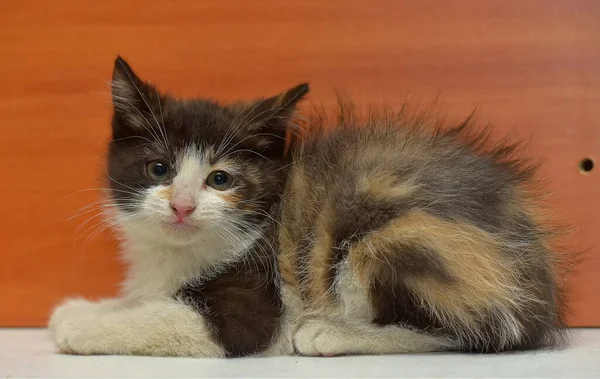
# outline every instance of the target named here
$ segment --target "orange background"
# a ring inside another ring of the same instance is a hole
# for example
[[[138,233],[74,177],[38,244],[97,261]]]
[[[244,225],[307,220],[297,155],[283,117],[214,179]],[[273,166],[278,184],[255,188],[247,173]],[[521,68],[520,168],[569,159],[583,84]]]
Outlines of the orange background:
[[[463,116],[476,106],[480,108],[479,118],[490,122],[501,132],[516,130],[518,134],[532,137],[531,155],[543,162],[543,170],[549,181],[554,213],[577,227],[570,246],[575,250],[590,249],[574,283],[572,325],[600,325],[600,248],[597,243],[600,221],[600,166],[587,175],[579,173],[578,162],[585,157],[600,158],[600,1],[537,0],[491,1],[399,0],[377,1],[326,0],[146,1],[4,0],[0,2],[0,151],[3,174],[0,183],[0,325],[44,325],[50,308],[63,296],[79,293],[94,297],[115,293],[122,271],[117,261],[116,246],[107,230],[93,237],[98,217],[76,230],[93,212],[68,220],[81,207],[100,198],[98,192],[80,190],[101,186],[104,147],[109,133],[110,103],[108,83],[115,54],[123,54],[142,77],[153,81],[162,88],[181,96],[202,95],[225,100],[274,94],[303,80],[312,82],[312,100],[331,100],[336,87],[354,96],[359,104],[373,99],[399,103],[410,94],[416,99],[432,100],[438,96],[441,110]]]

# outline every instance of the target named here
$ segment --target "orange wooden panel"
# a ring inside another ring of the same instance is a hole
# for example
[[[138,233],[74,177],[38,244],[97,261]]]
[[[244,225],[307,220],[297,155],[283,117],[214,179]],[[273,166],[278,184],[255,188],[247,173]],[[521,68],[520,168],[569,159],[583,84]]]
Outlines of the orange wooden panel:
[[[128,58],[140,75],[179,95],[207,95],[222,99],[244,98],[275,93],[302,80],[311,81],[313,100],[332,100],[335,88],[345,90],[362,103],[372,100],[403,101],[409,93],[417,99],[440,98],[440,108],[452,114],[465,114],[477,105],[481,109],[480,118],[493,123],[499,131],[516,130],[518,134],[532,136],[532,156],[543,162],[556,214],[578,228],[571,241],[574,249],[591,248],[575,280],[572,325],[600,325],[600,249],[598,242],[600,203],[600,166],[583,176],[578,170],[578,162],[587,156],[600,160],[600,3],[596,0],[532,0],[496,1],[394,0],[380,1],[330,0],[206,0],[145,1],[3,0],[0,4],[0,125],[1,129],[0,152],[4,175],[0,183],[0,325],[41,325],[46,321],[49,308],[64,295],[82,293],[93,297],[115,293],[121,273],[114,242],[106,231],[89,240],[99,219],[92,219],[77,232],[86,217],[68,220],[80,207],[99,198],[98,192],[81,190],[101,186],[103,150],[109,133],[110,104],[107,94],[113,59],[118,52]]]

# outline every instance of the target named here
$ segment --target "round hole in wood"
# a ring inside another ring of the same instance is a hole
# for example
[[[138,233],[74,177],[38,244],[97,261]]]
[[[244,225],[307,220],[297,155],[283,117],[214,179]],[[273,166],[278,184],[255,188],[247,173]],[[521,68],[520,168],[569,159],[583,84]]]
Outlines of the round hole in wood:
[[[581,160],[579,164],[579,168],[582,173],[586,174],[590,173],[593,169],[595,164],[594,165],[594,161],[590,158],[585,158]]]

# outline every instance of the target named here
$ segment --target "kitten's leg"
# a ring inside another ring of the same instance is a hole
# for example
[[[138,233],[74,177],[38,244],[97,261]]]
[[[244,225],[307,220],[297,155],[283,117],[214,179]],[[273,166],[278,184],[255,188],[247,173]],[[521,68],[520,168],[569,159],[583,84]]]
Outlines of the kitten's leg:
[[[67,316],[64,315],[71,315],[68,317],[73,317],[72,314],[78,314],[78,318],[86,317],[90,315],[107,312],[118,307],[123,303],[123,299],[104,299],[94,302],[81,298],[70,298],[63,302],[54,309],[48,323],[48,329],[53,339],[58,324]]]
[[[330,356],[352,354],[382,354],[405,353],[419,353],[446,350],[448,346],[444,341],[412,330],[395,326],[386,326],[382,327],[365,323],[352,323],[342,320],[330,320],[318,318],[305,320],[293,334],[293,342],[295,350],[301,355],[314,356]]]
[[[109,298],[96,301],[91,301],[81,298],[72,298],[64,301],[54,309],[51,316],[48,325],[48,329],[53,336],[56,328],[57,322],[65,317],[64,315],[68,315],[79,314],[79,317],[86,317],[87,315],[91,315],[113,311],[126,306],[130,306],[133,302],[129,299],[121,298]]]
[[[82,303],[68,303],[53,314],[50,324],[53,329],[53,338],[60,351],[68,353],[83,354],[116,354],[195,357],[225,357],[224,349],[215,341],[202,315],[177,300],[165,299],[150,301],[131,306],[117,306],[104,312],[93,312],[94,307],[88,307],[88,311],[82,311]],[[111,302],[111,307],[118,304]]]

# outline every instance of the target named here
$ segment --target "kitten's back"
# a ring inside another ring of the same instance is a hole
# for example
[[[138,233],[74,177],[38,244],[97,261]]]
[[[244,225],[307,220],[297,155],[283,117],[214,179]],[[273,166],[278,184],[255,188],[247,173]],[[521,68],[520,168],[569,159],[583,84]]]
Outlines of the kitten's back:
[[[550,235],[536,220],[534,198],[531,190],[535,169],[515,157],[515,147],[507,144],[486,151],[483,134],[472,134],[468,123],[446,131],[424,125],[422,120],[405,118],[400,115],[372,116],[363,121],[346,112],[337,123],[311,133],[293,148],[293,160],[284,198],[282,221],[280,263],[284,281],[296,289],[309,313],[327,317],[349,315],[340,292],[349,273],[355,286],[363,288],[369,310],[361,313],[368,323],[409,327],[439,337],[449,348],[472,351],[498,351],[539,347],[555,344],[555,325],[561,324],[560,292],[554,269],[554,253],[548,248]]]

